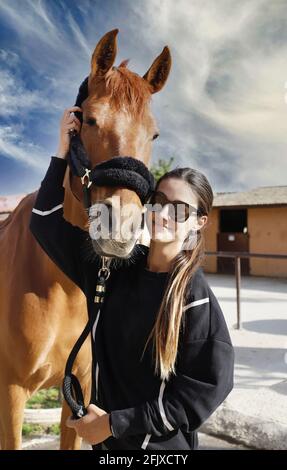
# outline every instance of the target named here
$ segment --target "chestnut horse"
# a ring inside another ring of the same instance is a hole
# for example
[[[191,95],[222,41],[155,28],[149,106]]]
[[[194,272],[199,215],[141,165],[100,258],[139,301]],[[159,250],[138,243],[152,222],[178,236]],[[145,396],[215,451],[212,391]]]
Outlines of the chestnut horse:
[[[0,399],[1,406],[0,419],[1,449],[20,449],[22,424],[25,402],[39,389],[61,385],[67,356],[87,321],[86,299],[82,292],[48,257],[34,238],[29,229],[29,222],[37,191],[26,196],[8,218],[0,224]],[[159,134],[150,108],[150,99],[152,94],[159,91],[166,82],[171,67],[171,59],[168,47],[164,48],[143,77],[129,70],[125,61],[118,67],[113,66],[117,49],[116,39],[118,30],[116,29],[105,34],[97,45],[92,55],[88,86],[88,96],[82,104],[83,118],[81,138],[93,166],[114,156],[133,156],[148,165],[151,157],[152,140]],[[64,219],[87,230],[87,216],[82,203],[82,192],[80,179],[72,175],[67,167],[64,183],[65,190]],[[90,399],[91,359],[90,342],[86,341],[73,368],[82,385],[86,400]],[[107,200],[116,193],[120,198],[122,207],[132,202],[141,208],[141,203],[136,193],[124,188],[92,187],[92,202]],[[79,449],[81,442],[72,429],[67,428],[64,424],[70,411],[64,402],[61,419],[61,449]],[[98,241],[103,253],[107,252],[117,257],[128,257],[133,248],[129,241],[111,242],[107,240]]]

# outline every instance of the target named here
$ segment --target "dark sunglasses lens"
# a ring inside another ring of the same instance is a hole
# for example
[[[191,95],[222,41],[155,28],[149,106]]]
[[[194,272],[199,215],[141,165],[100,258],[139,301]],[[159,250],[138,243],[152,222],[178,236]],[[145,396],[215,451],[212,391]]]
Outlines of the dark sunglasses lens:
[[[157,192],[154,193],[153,192],[148,201],[148,205],[150,205],[146,208],[150,211],[152,211],[156,212],[160,211],[162,207],[166,202],[163,196],[159,193],[155,193]]]
[[[170,202],[163,193],[156,191],[152,193],[147,202],[147,210],[154,212],[160,212],[165,205],[168,204],[169,210],[169,215],[173,221],[183,223],[191,216],[189,215],[199,213],[196,208],[185,203],[176,202],[174,203]]]
[[[190,214],[189,206],[185,204],[177,203],[175,204],[173,204],[173,209],[170,214],[173,220],[180,223],[185,222],[188,218]]]

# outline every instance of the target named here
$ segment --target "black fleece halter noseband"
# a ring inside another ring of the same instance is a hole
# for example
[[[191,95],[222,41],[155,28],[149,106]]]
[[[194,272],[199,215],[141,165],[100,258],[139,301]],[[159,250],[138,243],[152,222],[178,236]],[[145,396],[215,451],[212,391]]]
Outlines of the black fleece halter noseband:
[[[98,164],[92,169],[91,164],[83,145],[80,137],[78,134],[71,137],[70,148],[68,155],[68,162],[73,175],[81,177],[84,194],[84,205],[87,210],[91,206],[90,189],[91,184],[98,186],[109,186],[111,187],[122,186],[128,189],[135,191],[143,204],[146,202],[155,185],[155,181],[153,176],[143,162],[129,156],[119,157],[114,157]]]

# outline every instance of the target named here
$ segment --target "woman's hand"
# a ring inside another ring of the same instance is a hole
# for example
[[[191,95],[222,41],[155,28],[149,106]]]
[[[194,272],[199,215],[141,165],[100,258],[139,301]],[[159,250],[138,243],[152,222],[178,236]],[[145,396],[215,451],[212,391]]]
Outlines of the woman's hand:
[[[72,419],[70,416],[66,422],[66,427],[74,428],[78,435],[91,445],[94,445],[102,442],[112,435],[110,427],[109,418],[109,414],[100,408],[93,404],[90,404],[87,409],[87,415],[80,419]]]
[[[81,123],[74,114],[74,111],[82,112],[81,108],[77,106],[73,106],[73,107],[65,109],[61,119],[60,126],[60,130],[59,143],[57,153],[57,157],[61,158],[66,159],[69,150],[71,133],[70,135],[69,131],[73,129],[75,132],[79,132],[81,128]]]

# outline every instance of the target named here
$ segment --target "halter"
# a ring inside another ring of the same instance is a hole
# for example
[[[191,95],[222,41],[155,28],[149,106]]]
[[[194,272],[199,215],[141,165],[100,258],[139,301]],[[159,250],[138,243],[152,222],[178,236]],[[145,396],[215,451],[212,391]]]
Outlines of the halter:
[[[77,134],[71,137],[69,153],[67,157],[69,165],[73,175],[81,178],[83,189],[84,208],[89,209],[91,202],[90,188],[93,183],[96,186],[107,186],[111,187],[122,186],[135,192],[138,196],[143,204],[147,201],[156,184],[153,176],[143,162],[134,158],[129,156],[119,157],[117,156],[98,164],[92,169],[91,164],[83,145],[80,136]]]

